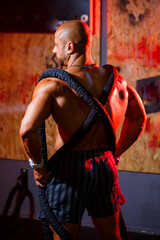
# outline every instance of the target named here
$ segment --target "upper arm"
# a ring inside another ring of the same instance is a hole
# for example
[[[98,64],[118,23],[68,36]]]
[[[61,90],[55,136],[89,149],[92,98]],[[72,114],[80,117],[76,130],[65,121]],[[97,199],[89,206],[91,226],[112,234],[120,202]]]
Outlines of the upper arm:
[[[140,97],[135,89],[129,85],[127,85],[128,95],[128,105],[127,110],[125,116],[126,117],[130,119],[135,120],[133,119],[138,120],[145,121],[146,117],[146,115],[145,111],[144,106]]]
[[[32,100],[27,109],[24,117],[21,124],[21,131],[25,133],[29,132],[38,131],[38,130],[41,125],[50,115],[53,107],[52,108],[53,102],[53,98],[49,90],[45,85],[41,84],[34,89]]]

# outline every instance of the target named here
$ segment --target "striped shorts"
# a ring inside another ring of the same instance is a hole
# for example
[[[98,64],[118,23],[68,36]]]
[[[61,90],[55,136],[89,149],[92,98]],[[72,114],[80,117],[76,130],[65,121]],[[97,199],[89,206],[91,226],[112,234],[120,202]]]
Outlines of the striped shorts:
[[[105,217],[110,216],[116,213],[119,209],[121,205],[125,203],[125,199],[120,189],[118,177],[118,170],[115,164],[115,160],[111,152],[104,149],[71,151],[60,158],[62,159],[57,159],[53,165],[53,177],[47,188],[47,195],[49,204],[52,210],[60,222],[76,223],[80,223],[85,209],[87,209],[90,216],[97,217]],[[40,213],[40,218],[44,218],[44,214]]]

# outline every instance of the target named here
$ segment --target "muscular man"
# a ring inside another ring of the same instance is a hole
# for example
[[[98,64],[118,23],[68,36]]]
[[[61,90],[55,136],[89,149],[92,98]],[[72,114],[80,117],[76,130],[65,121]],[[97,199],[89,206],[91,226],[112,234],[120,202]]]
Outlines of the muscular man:
[[[108,149],[108,145],[109,137],[106,132],[103,123],[99,119],[83,139],[70,151],[61,159],[56,161],[52,170],[53,178],[48,185],[48,199],[50,206],[59,220],[70,233],[73,239],[77,239],[82,216],[86,207],[90,215],[101,239],[120,239],[118,223],[119,219],[119,208],[125,201],[120,189],[118,179],[118,170],[113,155]],[[41,164],[42,160],[41,151],[41,142],[38,134],[38,130],[41,124],[51,115],[52,115],[58,127],[58,132],[55,144],[56,150],[60,148],[79,128],[85,120],[90,111],[90,106],[65,82],[57,78],[45,78],[37,86],[34,91],[32,100],[28,107],[21,124],[20,135],[26,150],[29,156],[35,164],[40,164],[40,168],[34,169],[34,174],[36,183],[40,188],[47,184],[50,173],[47,173],[45,165]],[[70,74],[88,90],[94,97],[98,99],[109,77],[109,71],[95,64],[91,56],[91,43],[92,35],[88,25],[80,21],[69,21],[60,25],[55,34],[55,45],[53,51],[63,65],[67,67],[66,71]],[[142,132],[146,118],[144,108],[140,99],[136,91],[126,83],[124,79],[119,76],[119,80],[110,98],[105,107],[112,121],[115,132],[124,118],[124,123],[116,150],[115,157],[120,157],[134,142]],[[54,239],[59,239],[59,236],[53,231]]]

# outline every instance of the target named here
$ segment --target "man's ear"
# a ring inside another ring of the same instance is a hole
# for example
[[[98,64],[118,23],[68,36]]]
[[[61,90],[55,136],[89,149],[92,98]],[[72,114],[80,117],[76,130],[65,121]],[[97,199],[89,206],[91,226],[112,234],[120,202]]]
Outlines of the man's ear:
[[[72,42],[68,42],[67,45],[67,52],[71,54],[74,50],[74,44]]]

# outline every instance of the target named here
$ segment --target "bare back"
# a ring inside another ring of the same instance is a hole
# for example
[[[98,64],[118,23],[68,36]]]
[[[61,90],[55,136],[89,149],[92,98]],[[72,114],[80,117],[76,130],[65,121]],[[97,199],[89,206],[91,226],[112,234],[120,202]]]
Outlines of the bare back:
[[[68,140],[76,131],[82,124],[86,118],[89,113],[90,108],[86,102],[67,84],[61,80],[57,79],[49,79],[49,86],[56,85],[57,91],[53,90],[52,94],[54,101],[52,114],[54,119],[58,126],[58,132],[55,146],[56,150]],[[96,67],[87,69],[83,69],[75,67],[67,71],[86,88],[94,97],[98,98],[100,95],[108,79],[110,73],[101,67]],[[110,100],[106,105],[106,108],[113,122],[116,131],[123,118],[125,114],[127,108],[128,96],[126,86],[122,81],[118,81],[117,86],[114,91]],[[82,139],[74,149],[92,149],[102,147],[107,147],[107,136],[102,123],[99,119],[92,129],[83,140]]]

